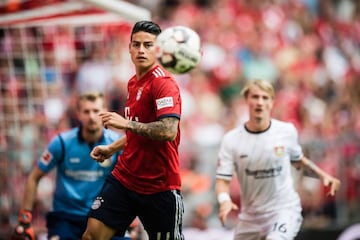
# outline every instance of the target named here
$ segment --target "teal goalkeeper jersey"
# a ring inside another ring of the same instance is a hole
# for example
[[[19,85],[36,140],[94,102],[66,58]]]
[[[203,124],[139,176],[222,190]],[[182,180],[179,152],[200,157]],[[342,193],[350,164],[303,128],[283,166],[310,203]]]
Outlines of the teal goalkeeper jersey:
[[[106,177],[110,174],[116,162],[119,152],[115,154],[110,158],[101,163],[97,162],[90,157],[91,150],[97,145],[106,145],[118,139],[120,135],[113,131],[106,129],[103,130],[103,135],[99,142],[90,145],[81,138],[80,128],[73,128],[54,137],[49,144],[38,161],[38,167],[46,173],[55,168],[57,170],[56,174],[53,201],[53,211],[63,212],[82,216],[86,216],[90,208],[93,201],[101,189]]]

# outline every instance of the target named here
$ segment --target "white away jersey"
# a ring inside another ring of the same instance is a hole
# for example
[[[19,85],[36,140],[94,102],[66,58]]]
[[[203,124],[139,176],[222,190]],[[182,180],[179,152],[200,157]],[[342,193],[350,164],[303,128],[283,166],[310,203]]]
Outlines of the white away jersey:
[[[298,142],[297,131],[293,124],[272,119],[270,127],[266,131],[254,133],[247,130],[244,125],[230,131],[223,138],[219,154],[219,159],[216,176],[219,179],[231,180],[233,173],[236,173],[240,184],[241,206],[240,218],[245,219],[251,216],[290,207],[296,207],[301,208],[299,196],[294,188],[291,173],[291,161],[299,161],[303,156],[302,149]]]

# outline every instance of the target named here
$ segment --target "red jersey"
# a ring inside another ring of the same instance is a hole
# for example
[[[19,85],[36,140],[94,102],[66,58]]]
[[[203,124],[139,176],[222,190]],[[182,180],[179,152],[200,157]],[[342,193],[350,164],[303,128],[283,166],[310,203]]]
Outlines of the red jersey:
[[[179,168],[178,147],[180,140],[180,129],[178,125],[178,133],[174,141],[163,141],[153,140],[126,130],[127,141],[123,152],[119,157],[118,161],[113,171],[113,175],[127,188],[136,192],[144,194],[150,194],[174,189],[180,190],[181,184]],[[179,87],[171,75],[158,65],[139,80],[134,76],[128,81],[128,94],[125,109],[125,117],[130,120],[145,123],[153,122],[166,117],[175,117],[180,119],[181,113],[181,100]]]

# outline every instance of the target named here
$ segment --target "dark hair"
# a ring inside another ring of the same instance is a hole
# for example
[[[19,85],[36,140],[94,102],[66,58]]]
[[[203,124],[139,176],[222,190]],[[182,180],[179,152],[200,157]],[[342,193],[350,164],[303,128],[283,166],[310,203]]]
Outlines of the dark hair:
[[[159,25],[151,21],[143,20],[141,21],[136,22],[132,29],[131,36],[131,41],[132,39],[133,34],[134,34],[141,31],[149,33],[157,36],[161,33],[161,29]]]

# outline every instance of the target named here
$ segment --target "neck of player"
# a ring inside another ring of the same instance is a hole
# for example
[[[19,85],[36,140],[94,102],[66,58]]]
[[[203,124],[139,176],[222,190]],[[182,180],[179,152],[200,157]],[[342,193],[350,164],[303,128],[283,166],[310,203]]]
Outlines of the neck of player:
[[[260,132],[265,130],[269,128],[271,122],[270,118],[253,118],[246,122],[246,128],[251,131],[254,132]]]
[[[89,131],[83,130],[81,134],[82,134],[83,139],[88,143],[94,143],[99,141],[102,135],[102,131]]]

